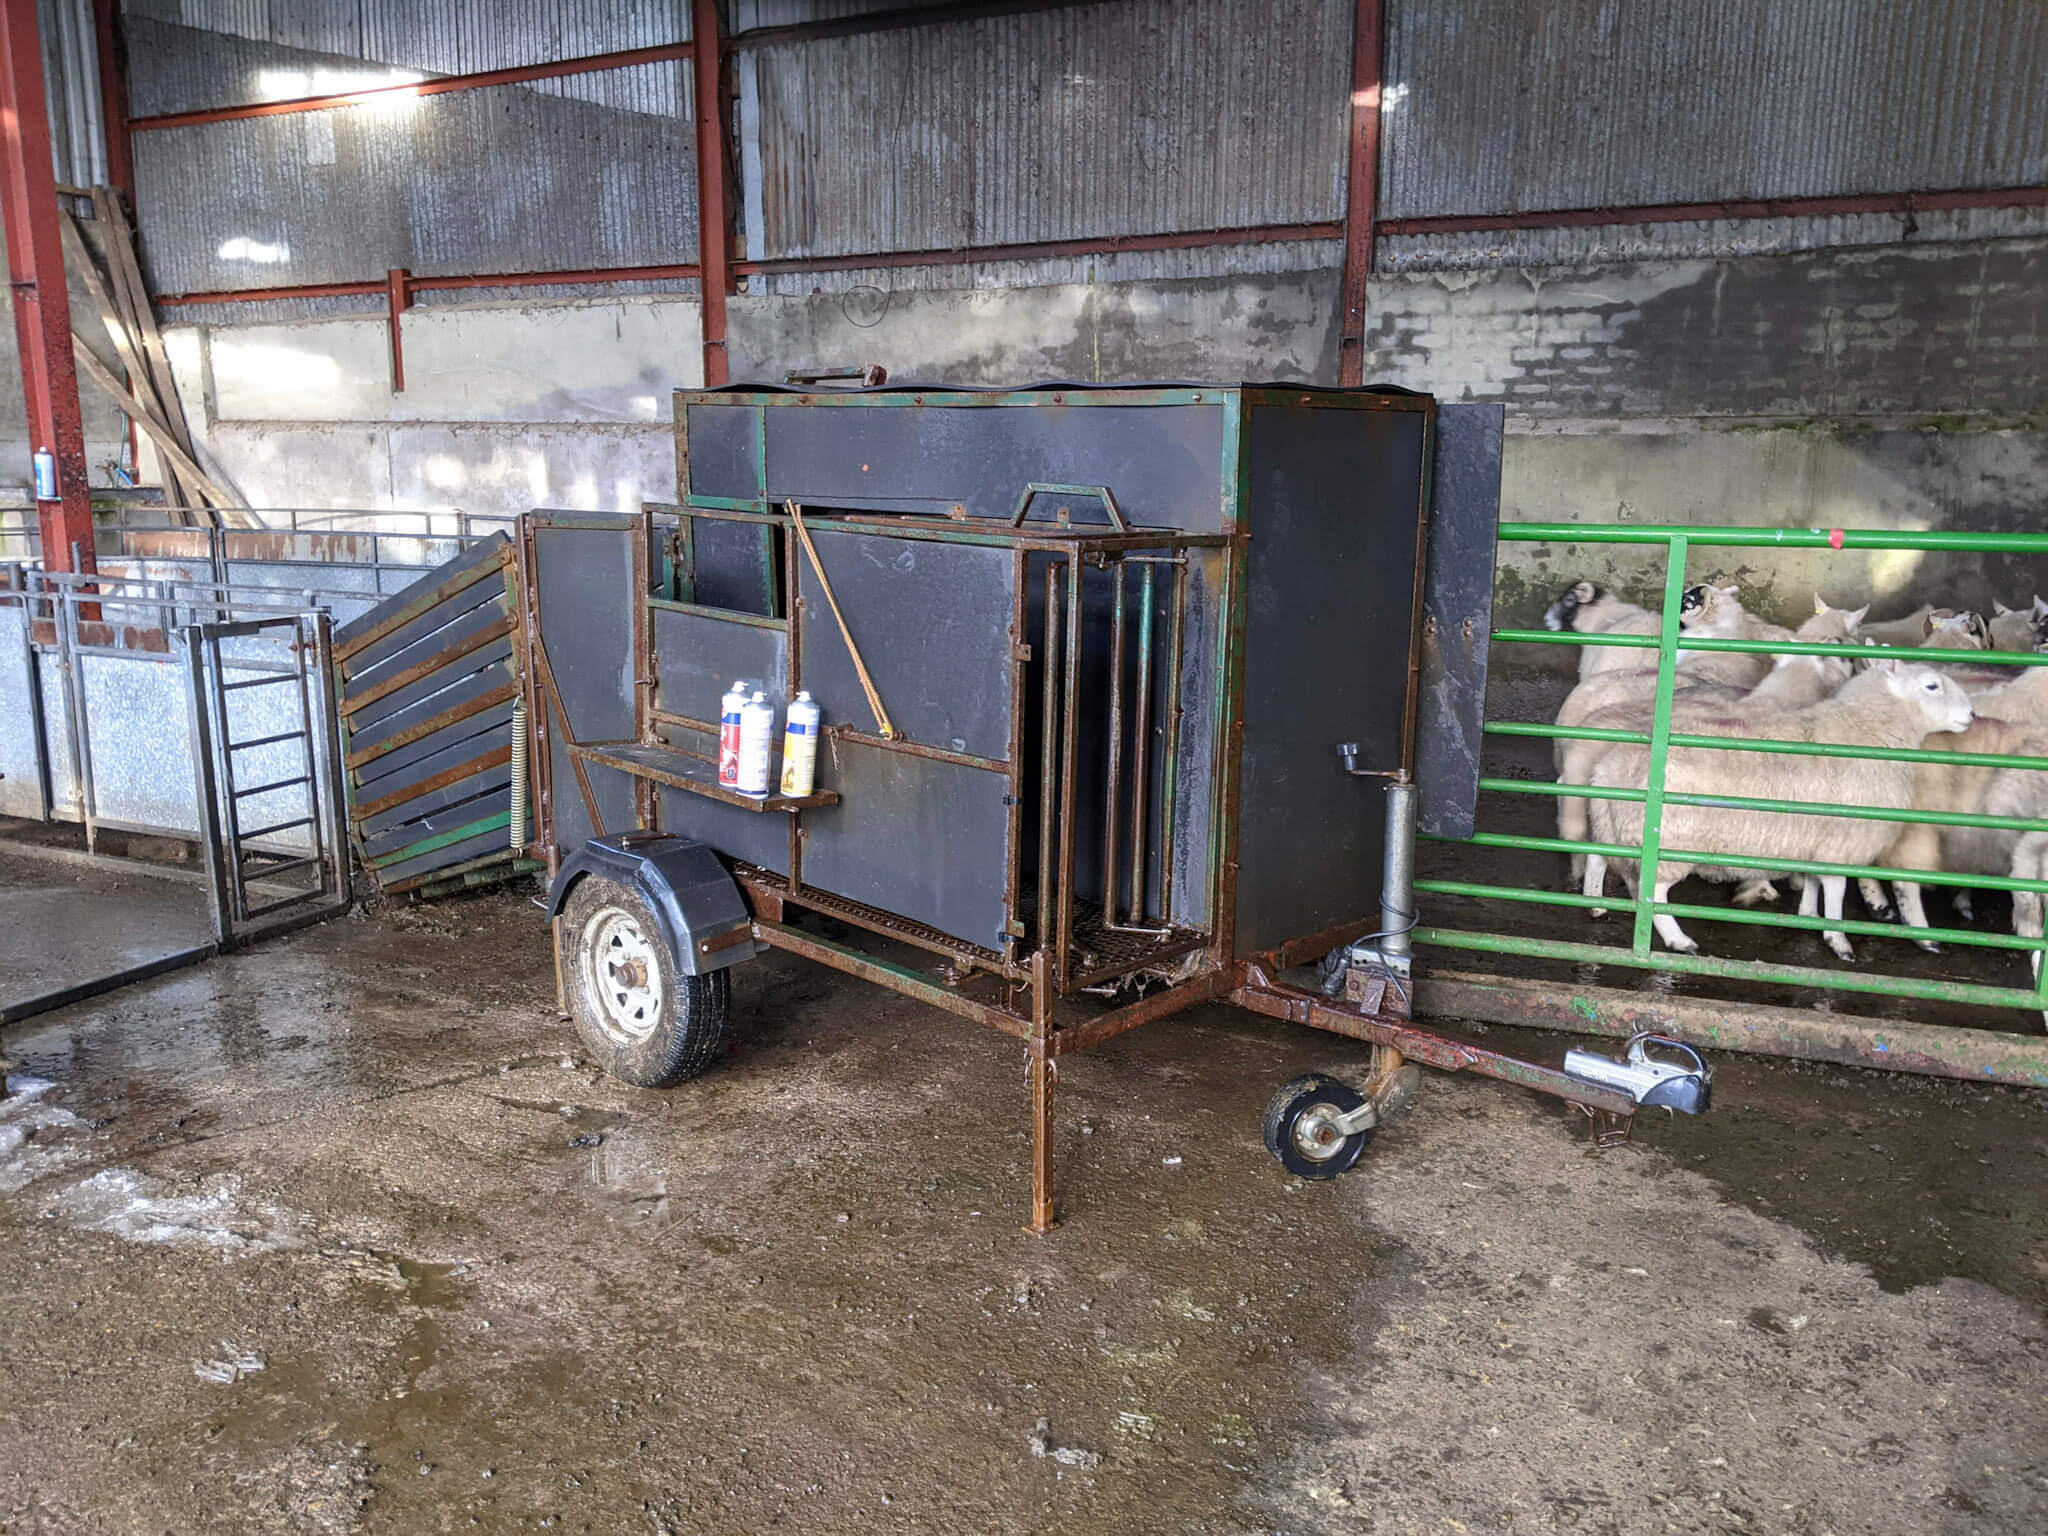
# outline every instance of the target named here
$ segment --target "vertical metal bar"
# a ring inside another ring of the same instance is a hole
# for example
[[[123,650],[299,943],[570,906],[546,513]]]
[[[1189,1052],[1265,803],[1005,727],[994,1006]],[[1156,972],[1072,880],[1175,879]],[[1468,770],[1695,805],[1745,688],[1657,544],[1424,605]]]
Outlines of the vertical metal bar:
[[[36,0],[0,0],[0,210],[4,210],[9,273],[31,452],[48,450],[55,456],[56,496],[36,499],[44,566],[52,571],[96,570],[86,459],[61,234]]]
[[[1083,593],[1083,564],[1077,552],[1067,559],[1065,680],[1063,690],[1061,766],[1061,802],[1058,841],[1059,878],[1055,986],[1063,991],[1071,974],[1074,899],[1074,869],[1080,681]]]
[[[1657,680],[1651,736],[1632,947],[1635,957],[1648,957],[1652,948],[1654,898],[1661,841],[1661,822],[1669,746],[1671,701],[1673,692],[1688,543],[1682,534],[1669,539],[1663,613],[1661,617]]]
[[[404,393],[405,383],[402,343],[401,316],[411,306],[410,273],[404,269],[388,269],[387,276],[388,335],[391,393]]]
[[[801,591],[798,541],[793,536],[783,539],[784,568],[786,672],[785,701],[793,702],[802,684],[802,649],[804,642],[804,615]],[[789,812],[788,878],[790,894],[795,896],[801,889],[803,844],[808,832],[803,823],[804,812],[800,809]]]
[[[305,618],[299,615],[290,621],[291,648],[293,659],[298,668],[298,684],[307,800],[308,834],[312,843],[312,853],[321,868],[320,895],[327,892],[327,868],[317,784],[318,774],[317,744],[315,739],[312,685],[307,666],[309,647],[306,643]]]
[[[728,199],[729,163],[729,114],[725,81],[728,46],[722,30],[717,0],[690,0],[699,234],[699,258],[704,388],[716,388],[728,383],[727,298],[730,288],[731,216]]]
[[[1414,868],[1417,792],[1412,781],[1401,779],[1388,782],[1383,857],[1380,952],[1397,972],[1405,975],[1411,948],[1410,933],[1415,923]]]
[[[232,927],[218,809],[219,801],[213,733],[210,729],[205,646],[201,628],[196,624],[185,629],[190,707],[189,720],[189,746],[194,768],[198,836],[210,899],[212,925],[215,942],[225,949],[231,941]]]
[[[77,633],[79,591],[60,589],[56,595],[56,631],[61,656],[67,711],[72,737],[72,761],[79,788],[81,813],[87,833],[88,852],[96,852],[97,818],[86,682]]]
[[[242,862],[239,805],[236,792],[233,733],[223,685],[224,664],[219,638],[208,625],[198,626],[203,637],[207,659],[206,676],[214,719],[217,723],[218,781],[226,826],[224,850],[232,917],[235,922],[246,921],[249,904]]]
[[[1131,923],[1143,923],[1146,910],[1148,855],[1146,812],[1149,737],[1152,729],[1151,686],[1155,577],[1153,564],[1147,563],[1141,566],[1140,612],[1137,645],[1137,675],[1133,719],[1131,893],[1128,913]]]
[[[27,687],[27,698],[39,809],[37,820],[47,823],[54,817],[53,776],[49,759],[47,719],[41,680],[40,664],[33,640],[33,610],[25,592],[20,606],[23,661]]]
[[[1022,931],[1021,858],[1025,769],[1023,763],[1027,701],[1029,595],[1028,590],[1028,554],[1022,545],[1012,548],[1011,573],[1013,596],[1009,632],[1011,657],[1007,743],[1007,842],[1004,893],[1004,934],[1001,952],[1007,965],[1015,961],[1017,940]]]
[[[1032,959],[1032,1031],[1028,1047],[1033,1120],[1033,1149],[1031,1218],[1028,1230],[1043,1236],[1057,1224],[1052,1193],[1052,1130],[1054,1061],[1050,1052],[1052,988],[1048,951],[1042,946],[1034,951]]]
[[[337,910],[346,910],[352,899],[350,852],[346,837],[346,784],[343,769],[344,746],[339,717],[335,670],[332,661],[332,616],[322,610],[315,615],[315,663],[321,682],[321,731],[325,760],[319,769],[308,769],[314,781],[321,786],[325,809],[323,819],[333,860],[333,879],[330,887],[323,879],[323,888],[332,889]]]
[[[676,560],[676,599],[683,602],[695,602],[696,559],[694,537],[694,518],[686,510],[679,519]]]
[[[1055,843],[1056,808],[1058,792],[1058,703],[1061,650],[1059,582],[1061,563],[1050,559],[1045,566],[1044,654],[1041,665],[1042,701],[1042,728],[1039,796],[1040,822],[1037,862],[1037,925],[1032,939],[1041,949],[1052,941],[1054,895],[1058,885]]]
[[[1118,922],[1118,846],[1120,830],[1118,813],[1121,785],[1123,738],[1123,683],[1126,625],[1125,617],[1126,563],[1117,558],[1109,569],[1112,604],[1104,811],[1103,815],[1102,920],[1106,928]]]
[[[1383,26],[1383,0],[1356,0],[1355,14],[1340,345],[1340,384],[1351,387],[1363,384],[1364,334],[1368,287],[1374,261],[1381,126]]]
[[[1190,557],[1184,552],[1181,563],[1175,567],[1175,582],[1167,661],[1168,673],[1164,728],[1161,803],[1161,897],[1160,914],[1162,923],[1171,924],[1174,905],[1175,820],[1178,784],[1179,746],[1182,713],[1181,684]]]
[[[128,123],[125,39],[119,17],[119,0],[93,0],[93,5],[103,127],[106,144],[108,182],[115,190],[132,197],[133,185],[132,153]]]

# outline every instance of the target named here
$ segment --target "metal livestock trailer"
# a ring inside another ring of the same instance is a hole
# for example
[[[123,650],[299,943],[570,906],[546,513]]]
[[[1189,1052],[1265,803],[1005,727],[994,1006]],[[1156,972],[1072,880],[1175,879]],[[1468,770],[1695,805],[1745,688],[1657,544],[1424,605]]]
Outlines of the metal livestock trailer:
[[[1046,387],[1017,391],[899,388],[804,392],[758,387],[676,393],[678,502],[628,516],[537,513],[522,519],[514,544],[521,678],[514,827],[534,809],[528,854],[547,863],[561,1005],[596,1058],[625,1081],[666,1087],[708,1066],[724,1045],[732,967],[772,947],[803,955],[1012,1036],[1027,1048],[1034,1134],[1032,1230],[1053,1225],[1051,1110],[1060,1058],[1215,999],[1371,1044],[1373,1067],[1361,1092],[1320,1073],[1284,1087],[1266,1117],[1267,1142],[1293,1171],[1323,1178],[1351,1165],[1418,1063],[1490,1074],[1569,1099],[1612,1133],[1638,1105],[1634,1093],[1446,1038],[1409,1021],[1406,944],[1414,831],[1468,832],[1474,803],[1499,484],[1500,408],[1448,407],[1409,391],[1235,386]],[[814,792],[742,795],[717,776],[721,695],[736,678],[762,690],[779,714],[802,687],[826,712]],[[1285,974],[1334,954],[1331,989]]]

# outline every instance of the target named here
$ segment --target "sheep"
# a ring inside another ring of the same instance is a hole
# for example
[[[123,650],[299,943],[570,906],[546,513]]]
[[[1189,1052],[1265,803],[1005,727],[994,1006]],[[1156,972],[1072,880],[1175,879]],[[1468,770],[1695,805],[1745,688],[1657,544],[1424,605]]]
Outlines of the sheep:
[[[1837,694],[1809,708],[1714,721],[1714,734],[1903,748],[1915,747],[1927,735],[1962,731],[1972,722],[1971,704],[1960,686],[1931,667],[1882,659],[1851,679]],[[1887,761],[1747,753],[1718,749],[1673,749],[1667,760],[1666,789],[1677,794],[1719,794],[1885,808],[1910,804],[1912,766]],[[1722,852],[1737,866],[1744,852],[1817,862],[1868,863],[1896,838],[1898,827],[1881,820],[1667,804],[1663,810],[1662,842],[1670,847]],[[1640,803],[1598,798],[1589,807],[1595,841],[1639,845],[1644,813]],[[1629,745],[1610,752],[1592,774],[1594,787],[1642,789],[1648,778],[1648,749]],[[1661,859],[1651,878],[1655,900],[1667,901],[1671,887],[1694,869],[1689,862]],[[1668,913],[1654,919],[1657,936],[1674,952],[1697,954],[1698,946]],[[1846,881],[1841,876],[1819,877],[1828,919],[1840,920]],[[1595,854],[1588,859],[1583,888],[1588,897],[1602,895],[1607,860]],[[1827,929],[1822,938],[1846,962],[1855,956],[1844,933]],[[1642,876],[1634,864],[1622,870],[1633,891]],[[1810,882],[1804,904],[1815,901]]]
[[[2012,609],[1994,598],[1994,611],[1989,623],[1989,649],[2005,652],[2030,652],[2048,638],[2048,601],[2036,593],[2030,609]]]
[[[1861,627],[1862,637],[1879,646],[1919,647],[1927,633],[1930,620],[1951,617],[1954,610],[1924,605],[1910,613],[1893,620],[1865,622]]]
[[[1725,709],[1776,711],[1818,702],[1848,681],[1850,664],[1839,658],[1796,655],[1773,657],[1774,667],[1751,691],[1696,680],[1701,664],[1722,657],[1720,653],[1696,652],[1680,662],[1674,677],[1672,725],[1683,731]],[[1578,684],[1556,717],[1559,725],[1648,731],[1653,711],[1656,673],[1650,671],[1646,688],[1635,673],[1610,673]],[[1852,641],[1864,610],[1834,609],[1816,593],[1814,615],[1789,637],[1819,643]],[[1590,784],[1592,769],[1616,744],[1604,741],[1558,740],[1554,742],[1559,784]],[[1583,841],[1588,828],[1585,799],[1561,795],[1558,806],[1559,837]],[[1740,899],[1746,904],[1775,892],[1769,881],[1745,883]],[[1571,855],[1571,874],[1575,885],[1583,878],[1583,855]]]
[[[2013,879],[2048,880],[2048,832],[2033,831],[2022,834],[2014,848],[2008,872]],[[2016,891],[2012,893],[2013,913],[2013,931],[2017,937],[2037,939],[2044,937],[2044,895],[2038,892]],[[2034,950],[2029,956],[2033,976],[2038,984],[2042,967],[2042,951]]]
[[[1912,808],[1919,811],[1978,813],[2036,817],[2048,810],[2048,776],[2034,770],[1955,764],[1918,764],[1913,767]],[[2003,875],[2010,869],[2019,834],[2008,830],[1912,823],[1900,825],[1897,837],[1874,862],[1890,868],[1959,874]],[[1922,745],[1928,750],[2027,756],[2048,756],[2048,735],[1980,712],[1960,737],[1930,736]],[[1894,879],[1891,886],[1904,922],[1915,929],[1929,927],[1918,882]],[[1888,911],[1873,881],[1858,881],[1866,903],[1882,914]],[[1953,888],[1952,901],[1965,920],[1973,916],[1968,888]],[[1938,953],[1940,946],[1929,940],[1914,940],[1921,948]]]
[[[1708,583],[1688,588],[1681,604],[1681,628],[1685,634],[1708,638],[1755,640],[1787,640],[1793,638],[1792,631],[1756,618],[1741,605],[1736,586]],[[1748,689],[1759,684],[1771,667],[1768,656],[1758,653],[1680,651],[1681,658],[1693,666],[1699,679]]]
[[[1939,619],[1929,617],[1921,644],[1927,648],[1963,650],[1985,650],[1991,647],[1989,627],[1982,616],[1964,609]]]
[[[1581,580],[1563,591],[1543,616],[1546,628],[1560,632],[1629,634],[1655,636],[1661,632],[1660,615],[1619,598],[1590,580]],[[1577,647],[1581,679],[1609,671],[1632,670],[1642,666],[1640,648],[1585,645]]]

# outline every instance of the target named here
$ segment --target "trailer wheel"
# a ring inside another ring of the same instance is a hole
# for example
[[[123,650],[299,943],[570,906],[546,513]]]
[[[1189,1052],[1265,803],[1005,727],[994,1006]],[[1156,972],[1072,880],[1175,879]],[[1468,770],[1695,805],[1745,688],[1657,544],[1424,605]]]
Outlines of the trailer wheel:
[[[1307,1179],[1328,1180],[1353,1166],[1376,1132],[1376,1126],[1345,1135],[1333,1123],[1337,1117],[1354,1112],[1366,1102],[1362,1094],[1326,1074],[1310,1073],[1286,1083],[1270,1100],[1264,1119],[1264,1141],[1270,1151],[1291,1174]]]
[[[636,891],[595,874],[583,877],[571,891],[562,913],[560,957],[571,1015],[584,1045],[608,1073],[626,1082],[648,1088],[669,1088],[706,1070],[724,1051],[728,1032],[730,985],[726,970],[695,976],[680,974],[652,912]]]

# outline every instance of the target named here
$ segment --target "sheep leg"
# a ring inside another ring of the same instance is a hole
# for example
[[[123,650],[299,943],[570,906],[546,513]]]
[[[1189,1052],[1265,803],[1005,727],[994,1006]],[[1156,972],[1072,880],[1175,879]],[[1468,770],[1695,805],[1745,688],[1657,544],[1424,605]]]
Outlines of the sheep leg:
[[[1952,905],[1959,916],[1966,922],[1975,922],[1974,914],[1973,893],[1968,887],[1952,888],[1951,899]]]
[[[1903,920],[1909,927],[1925,929],[1931,926],[1924,910],[1924,900],[1921,886],[1913,882],[1898,881],[1892,884]],[[1939,942],[1917,938],[1914,943],[1930,953],[1942,953]]]
[[[1866,878],[1858,878],[1857,884],[1862,900],[1875,919],[1882,921],[1893,921],[1897,917],[1892,903],[1885,893],[1882,881]]]
[[[2024,938],[2038,939],[2044,937],[2044,899],[2042,894],[2037,892],[2017,891],[2012,894],[2014,935]],[[2038,984],[2042,965],[2042,951],[2035,950],[2028,953],[2034,979]]]
[[[1775,904],[1780,896],[1773,879],[1755,878],[1740,882],[1732,897],[1733,904],[1746,908],[1768,903]]]
[[[1607,863],[1605,855],[1595,855],[1587,856],[1582,877],[1582,890],[1584,895],[1595,898],[1604,897]],[[1590,914],[1595,919],[1604,918],[1608,911],[1603,907],[1589,908]]]
[[[1662,938],[1667,947],[1678,953],[1695,954],[1699,952],[1697,943],[1690,938],[1672,915],[1660,913],[1653,917],[1653,926],[1658,936]],[[1661,879],[1653,886],[1653,900],[1660,904],[1667,901],[1673,882]]]
[[[1822,892],[1823,911],[1828,919],[1842,921],[1847,882],[1844,876],[1821,876],[1819,880]],[[1845,934],[1835,930],[1825,930],[1822,937],[1836,956],[1845,962],[1853,963],[1855,958],[1854,950]]]
[[[1587,841],[1589,824],[1586,800],[1576,796],[1565,796],[1560,798],[1558,806],[1558,835],[1561,840],[1574,841]],[[1587,855],[1574,853],[1569,856],[1570,875],[1573,885],[1583,884]]]

